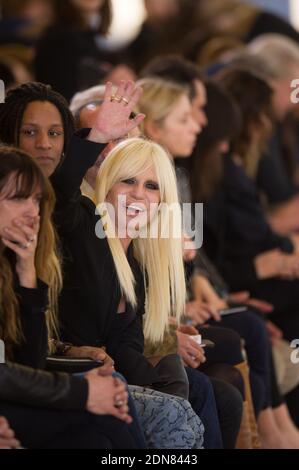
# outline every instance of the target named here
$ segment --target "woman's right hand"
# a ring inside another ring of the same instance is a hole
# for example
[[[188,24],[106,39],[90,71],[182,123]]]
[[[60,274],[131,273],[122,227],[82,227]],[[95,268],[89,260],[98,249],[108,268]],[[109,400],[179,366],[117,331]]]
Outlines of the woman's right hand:
[[[177,330],[176,335],[177,333],[178,347],[178,353],[183,361],[184,365],[188,366],[195,369],[205,362],[206,362],[205,353],[204,351],[189,335]]]
[[[215,290],[208,278],[201,274],[196,274],[192,278],[192,292],[194,299],[202,302],[209,305],[212,310],[212,316],[216,321],[220,321],[220,317],[214,316],[213,312],[217,312],[224,309],[229,308],[225,300],[221,298]]]
[[[133,421],[129,414],[128,401],[128,393],[126,390],[126,384],[119,379],[111,376],[109,377],[103,377],[99,375],[99,369],[93,369],[85,374],[85,378],[88,383],[88,397],[86,406],[88,411],[95,414],[104,415],[111,415],[129,424]]]
[[[24,218],[15,219],[11,225],[3,229],[2,240],[4,245],[16,254],[16,270],[19,280],[21,286],[27,288],[35,288],[37,282],[36,278],[35,257],[38,239],[40,224],[40,215],[30,219],[30,223]]]

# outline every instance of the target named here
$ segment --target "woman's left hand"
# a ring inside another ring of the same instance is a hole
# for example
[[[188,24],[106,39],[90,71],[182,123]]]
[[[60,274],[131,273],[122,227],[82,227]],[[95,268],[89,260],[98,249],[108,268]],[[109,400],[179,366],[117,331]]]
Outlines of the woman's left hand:
[[[99,375],[105,376],[106,375],[110,375],[115,372],[113,359],[107,354],[104,348],[100,348],[87,346],[81,346],[79,347],[73,346],[67,351],[66,355],[67,357],[86,358],[93,359],[91,360],[102,362],[103,364],[99,370]]]
[[[38,215],[29,223],[22,219],[15,219],[12,225],[3,229],[2,240],[3,244],[14,252],[16,253],[16,271],[19,278],[20,285],[27,288],[35,288],[37,283],[36,277],[35,260],[35,256],[38,238],[40,218]]]

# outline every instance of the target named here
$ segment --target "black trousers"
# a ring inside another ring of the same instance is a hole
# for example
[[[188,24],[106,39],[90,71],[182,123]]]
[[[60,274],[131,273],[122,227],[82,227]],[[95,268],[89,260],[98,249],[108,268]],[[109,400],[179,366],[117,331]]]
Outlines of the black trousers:
[[[224,449],[234,449],[236,445],[238,435],[241,423],[243,410],[243,398],[238,389],[229,383],[218,379],[214,377],[210,377],[214,392],[217,409],[223,442]]]
[[[23,447],[33,449],[135,449],[136,445],[130,433],[126,424],[115,418],[108,416],[99,416],[84,412],[52,411],[2,403],[0,403],[0,416],[6,417]]]

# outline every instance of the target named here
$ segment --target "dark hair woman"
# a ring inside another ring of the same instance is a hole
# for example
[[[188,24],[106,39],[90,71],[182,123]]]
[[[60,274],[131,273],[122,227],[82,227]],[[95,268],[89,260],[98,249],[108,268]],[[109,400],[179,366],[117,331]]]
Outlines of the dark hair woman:
[[[231,142],[231,147],[232,153],[236,154],[242,159],[245,170],[249,177],[255,178],[258,162],[261,156],[261,152],[265,146],[267,141],[271,134],[273,121],[272,118],[272,96],[273,92],[270,86],[264,79],[259,77],[248,71],[236,68],[222,71],[219,75],[218,79],[228,92],[236,101],[241,109],[242,117],[242,125],[239,132]]]
[[[105,63],[105,55],[98,43],[98,38],[107,34],[112,18],[111,0],[66,0],[62,2],[58,0],[54,2],[55,22],[43,36],[37,46],[35,65],[36,77],[39,81],[50,84],[68,100],[78,91],[97,84],[106,76],[110,69],[109,64]]]
[[[10,147],[0,147],[0,336],[5,342],[7,357],[21,363],[35,367],[43,366],[47,351],[47,333],[52,334],[56,326],[56,308],[58,293],[61,287],[61,277],[60,266],[56,252],[56,241],[55,234],[51,221],[51,217],[55,201],[53,190],[33,160],[28,155],[21,151]]]
[[[195,202],[204,201],[212,195],[221,180],[223,167],[223,154],[228,152],[231,139],[237,135],[241,125],[241,114],[237,105],[229,94],[218,84],[209,81],[205,83],[207,95],[207,103],[205,108],[208,124],[198,136],[196,146],[191,157],[189,162],[190,168],[190,175],[192,191],[192,197]]]

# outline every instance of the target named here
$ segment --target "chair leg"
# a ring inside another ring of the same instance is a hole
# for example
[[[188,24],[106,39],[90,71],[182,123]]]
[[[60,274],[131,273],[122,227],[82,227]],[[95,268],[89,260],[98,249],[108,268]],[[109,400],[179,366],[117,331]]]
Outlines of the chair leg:
[[[251,449],[261,449],[261,445],[260,438],[258,432],[257,423],[255,415],[252,397],[249,376],[249,369],[248,365],[246,361],[245,361],[235,366],[240,372],[242,375],[244,383],[245,395],[245,403],[247,403],[248,416],[249,424],[251,432]]]
[[[238,436],[236,445],[236,449],[252,449],[252,435],[250,423],[249,411],[248,406],[248,402],[244,400],[243,405],[243,411],[241,424]]]

